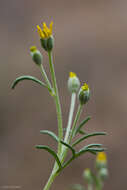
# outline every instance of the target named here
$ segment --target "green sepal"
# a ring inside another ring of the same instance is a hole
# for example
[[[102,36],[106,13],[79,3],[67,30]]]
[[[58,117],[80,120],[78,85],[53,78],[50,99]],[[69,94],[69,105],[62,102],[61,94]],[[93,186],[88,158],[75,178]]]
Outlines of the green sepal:
[[[47,87],[45,83],[42,82],[36,78],[32,76],[27,75],[25,76],[21,76],[17,78],[16,78],[12,84],[11,88],[14,89],[16,85],[20,82],[24,80],[31,80],[39,84],[44,87]]]
[[[61,163],[58,156],[57,155],[54,150],[53,151],[50,147],[43,145],[36,145],[35,147],[38,149],[43,149],[49,152],[55,159],[59,167],[60,170],[62,167]]]
[[[75,149],[70,145],[61,140],[60,142],[71,150],[73,157],[75,156]]]
[[[40,39],[41,44],[42,48],[44,48],[47,52],[48,50],[47,43],[47,39]]]
[[[77,133],[80,133],[80,135],[82,130],[80,129],[92,118],[89,116],[83,120],[76,129],[74,133],[74,137]]]
[[[59,142],[59,139],[57,135],[51,131],[47,130],[40,130],[41,135],[42,134],[46,134],[50,136],[58,142]]]
[[[95,132],[93,133],[87,134],[83,136],[77,140],[72,144],[72,147],[76,146],[78,144],[84,140],[90,137],[95,136],[102,135],[106,135],[108,133],[104,132]]]

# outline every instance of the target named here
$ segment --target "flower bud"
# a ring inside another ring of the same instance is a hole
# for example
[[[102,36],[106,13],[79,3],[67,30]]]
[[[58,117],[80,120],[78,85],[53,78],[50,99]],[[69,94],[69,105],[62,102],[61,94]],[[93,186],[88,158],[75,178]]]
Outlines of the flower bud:
[[[103,181],[104,180],[108,177],[108,169],[106,168],[101,168],[99,171],[99,175]]]
[[[97,154],[96,161],[96,165],[97,169],[100,169],[108,167],[107,166],[107,157],[105,153],[103,152],[101,152]]]
[[[90,184],[94,183],[93,182],[93,176],[91,170],[88,168],[84,170],[83,176],[86,181]]]
[[[78,78],[75,73],[71,72],[70,71],[70,75],[68,81],[68,88],[71,93],[75,93],[79,90],[80,84],[80,82]]]
[[[48,37],[50,38],[44,38],[46,39],[41,38],[40,40],[42,48],[43,48],[47,51],[51,51],[53,48],[54,44],[54,40],[53,36]]]
[[[80,89],[78,96],[79,100],[81,105],[86,104],[90,97],[90,92],[89,87],[85,82],[84,84]]]
[[[30,46],[30,53],[34,62],[38,65],[41,65],[43,57],[42,56],[42,55],[39,50],[37,50],[36,46],[32,46],[31,48]]]

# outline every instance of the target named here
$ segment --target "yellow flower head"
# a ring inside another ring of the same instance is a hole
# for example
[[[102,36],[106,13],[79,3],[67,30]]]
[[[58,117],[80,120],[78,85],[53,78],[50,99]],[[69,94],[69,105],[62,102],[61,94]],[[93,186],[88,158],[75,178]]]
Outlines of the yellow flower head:
[[[51,21],[49,28],[47,26],[45,22],[42,23],[43,27],[43,31],[39,25],[37,25],[37,30],[39,34],[39,35],[42,39],[46,39],[50,37],[52,34],[53,21],[52,23]]]
[[[102,163],[107,163],[107,157],[105,153],[103,152],[101,152],[97,154],[96,161]]]
[[[74,72],[70,72],[69,75],[70,78],[72,78],[76,77],[76,74]]]
[[[35,52],[37,50],[36,46],[31,46],[30,49],[31,52]]]
[[[84,85],[80,88],[84,91],[86,91],[90,88],[89,87],[85,82]]]

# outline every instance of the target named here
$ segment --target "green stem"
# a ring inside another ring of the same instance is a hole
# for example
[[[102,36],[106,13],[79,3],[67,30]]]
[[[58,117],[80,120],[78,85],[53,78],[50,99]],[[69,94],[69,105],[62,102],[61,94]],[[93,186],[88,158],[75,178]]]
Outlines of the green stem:
[[[54,98],[56,106],[57,117],[58,123],[58,135],[60,140],[62,140],[63,136],[63,132],[62,121],[62,117],[61,108],[59,96],[57,85],[55,73],[53,62],[52,56],[52,52],[50,50],[48,53],[49,59],[49,63],[50,69],[52,80],[54,91],[55,93]],[[61,143],[59,140],[58,147],[58,155],[60,155],[61,151],[61,147],[62,147]]]
[[[45,81],[48,89],[51,94],[52,96],[53,94],[52,87],[50,82],[48,78],[44,68],[42,64],[39,66],[43,79],[44,78]]]
[[[78,107],[77,113],[73,124],[70,138],[70,142],[71,142],[74,135],[76,126],[81,114],[82,110],[82,106],[81,103]]]
[[[100,178],[99,174],[97,174],[96,183],[96,190],[102,190],[103,186],[103,183],[101,177]]]
[[[45,186],[43,189],[44,190],[49,190],[50,186],[51,186],[55,179],[58,175],[60,173],[57,173],[56,166],[57,166],[55,162],[54,168]]]
[[[65,143],[68,143],[69,141],[69,137],[71,132],[71,128],[73,116],[74,110],[76,99],[76,93],[72,93],[71,99],[71,103],[70,108],[68,120],[67,128],[64,140]],[[64,146],[61,147],[63,147],[62,150],[62,158],[61,162],[63,162],[66,156],[68,148]]]

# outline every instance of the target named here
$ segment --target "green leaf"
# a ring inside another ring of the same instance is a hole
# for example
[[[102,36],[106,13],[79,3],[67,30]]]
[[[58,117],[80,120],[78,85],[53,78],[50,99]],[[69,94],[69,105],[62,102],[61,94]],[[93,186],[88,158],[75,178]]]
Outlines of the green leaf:
[[[16,85],[20,82],[24,80],[31,80],[39,84],[44,87],[48,87],[45,85],[46,84],[42,82],[36,78],[32,76],[27,75],[25,76],[21,76],[17,78],[16,79],[13,83],[11,87],[13,89],[14,89]]]
[[[61,140],[60,142],[71,150],[73,157],[75,156],[75,149],[70,145]]]
[[[53,151],[50,147],[43,145],[36,145],[35,147],[38,149],[43,149],[49,152],[55,159],[59,167],[60,170],[62,167],[61,163],[57,155],[54,150]]]
[[[86,149],[94,147],[101,147],[103,145],[101,144],[90,144],[86,146],[79,150],[81,151],[85,149],[86,151]],[[96,155],[96,151],[95,150],[91,150],[89,149],[89,153],[90,151],[91,153]]]
[[[79,130],[78,133],[82,134],[80,135],[85,135],[87,133],[82,130]]]
[[[75,136],[81,129],[91,118],[89,115],[88,117],[83,120],[76,129],[74,135]]]
[[[105,148],[88,148],[88,152],[90,149],[90,151],[101,152],[105,151],[107,149]]]
[[[96,147],[101,147],[103,145],[101,144],[90,144],[86,146],[85,147],[85,148],[89,148]]]
[[[72,144],[72,147],[76,146],[78,144],[84,140],[90,137],[101,135],[106,135],[108,133],[104,132],[93,132],[95,133],[91,133],[83,136],[77,140]]]
[[[40,130],[41,135],[42,134],[46,134],[50,136],[58,142],[59,142],[59,139],[56,134],[51,131],[45,130]]]
[[[82,149],[77,153],[76,152],[76,157],[78,157],[86,152],[94,153],[95,152],[102,152],[106,149],[104,148],[89,148],[85,147]]]

